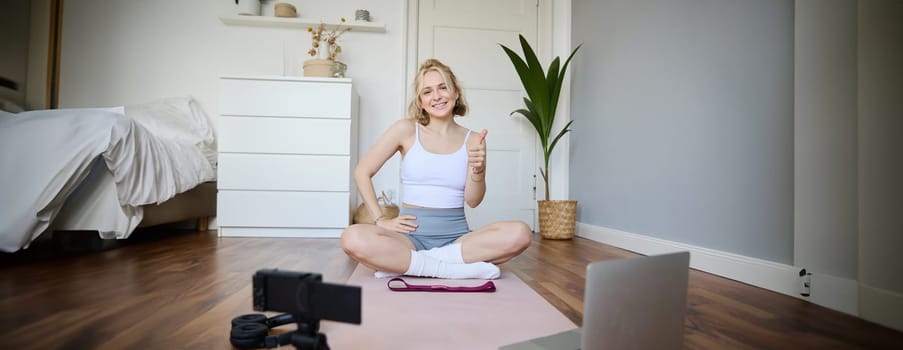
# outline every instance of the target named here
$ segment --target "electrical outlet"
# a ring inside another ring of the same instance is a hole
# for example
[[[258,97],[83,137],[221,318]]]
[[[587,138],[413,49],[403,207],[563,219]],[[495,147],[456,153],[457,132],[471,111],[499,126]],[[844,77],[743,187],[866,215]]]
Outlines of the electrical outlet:
[[[804,297],[809,297],[811,294],[811,279],[812,273],[806,271],[806,269],[802,269],[799,273],[800,279],[800,295]]]

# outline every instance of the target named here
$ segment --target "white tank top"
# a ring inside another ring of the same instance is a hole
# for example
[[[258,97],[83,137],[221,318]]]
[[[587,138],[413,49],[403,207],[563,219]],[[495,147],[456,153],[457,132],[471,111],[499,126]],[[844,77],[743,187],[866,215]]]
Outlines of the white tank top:
[[[403,203],[430,208],[461,208],[464,204],[464,188],[468,169],[466,145],[471,132],[468,130],[463,145],[456,152],[449,154],[435,154],[424,149],[419,140],[419,123],[415,122],[415,141],[413,145],[403,158],[401,162],[401,172]]]

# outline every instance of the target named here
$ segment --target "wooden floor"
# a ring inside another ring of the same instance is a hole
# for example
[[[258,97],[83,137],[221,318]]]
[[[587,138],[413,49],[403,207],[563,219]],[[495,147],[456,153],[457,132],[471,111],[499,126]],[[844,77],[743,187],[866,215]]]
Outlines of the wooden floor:
[[[251,276],[259,268],[275,268],[322,273],[326,281],[344,282],[356,265],[342,253],[337,239],[295,239],[219,238],[213,233],[164,234],[151,231],[124,246],[81,254],[62,252],[49,243],[29,249],[26,254],[0,255],[0,349],[170,349],[174,348],[227,349],[231,317],[251,312]],[[684,347],[690,349],[898,349],[903,345],[902,333],[800,300],[698,271],[691,271],[690,276]],[[535,241],[525,253],[505,265],[579,326],[581,322],[585,267],[589,262],[637,256],[633,253],[577,237],[570,241]]]

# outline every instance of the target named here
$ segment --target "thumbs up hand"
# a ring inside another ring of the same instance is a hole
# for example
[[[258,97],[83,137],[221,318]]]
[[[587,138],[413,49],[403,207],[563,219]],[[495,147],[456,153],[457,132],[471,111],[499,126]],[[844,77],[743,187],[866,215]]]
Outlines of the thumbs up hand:
[[[481,174],[485,171],[486,159],[486,146],[485,139],[489,130],[483,129],[477,137],[478,145],[468,148],[468,164],[471,168],[473,174]]]

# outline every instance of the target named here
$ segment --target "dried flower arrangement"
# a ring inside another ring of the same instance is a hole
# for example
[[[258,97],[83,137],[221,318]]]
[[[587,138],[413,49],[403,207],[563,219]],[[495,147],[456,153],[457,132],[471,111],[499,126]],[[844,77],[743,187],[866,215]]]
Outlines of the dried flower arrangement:
[[[343,34],[351,30],[351,28],[342,28],[341,24],[346,22],[346,18],[340,18],[341,23],[337,25],[331,30],[327,30],[327,25],[321,22],[317,28],[308,27],[308,32],[310,32],[312,37],[312,47],[308,52],[309,55],[313,57],[317,57],[319,50],[327,50],[328,54],[327,59],[334,62],[336,58],[342,51],[342,47],[338,44],[338,38]],[[321,41],[325,41],[326,48],[321,48]]]

